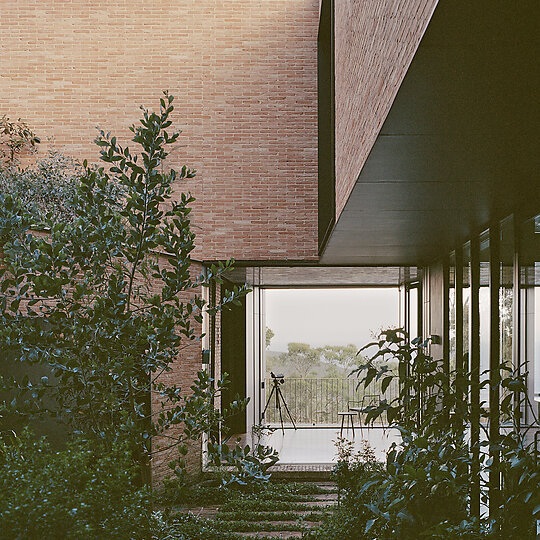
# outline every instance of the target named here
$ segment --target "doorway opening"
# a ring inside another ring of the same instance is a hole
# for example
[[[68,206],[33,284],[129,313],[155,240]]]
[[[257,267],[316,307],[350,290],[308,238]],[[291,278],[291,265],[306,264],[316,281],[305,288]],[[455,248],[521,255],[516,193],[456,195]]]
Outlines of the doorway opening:
[[[221,372],[227,372],[233,384],[233,394],[249,398],[246,414],[227,426],[251,445],[254,441],[252,434],[264,425],[266,436],[261,442],[271,445],[280,452],[280,464],[331,464],[336,455],[335,443],[340,436],[361,448],[366,440],[382,460],[395,435],[382,421],[368,428],[363,420],[365,416],[354,410],[368,405],[379,397],[381,391],[376,382],[365,388],[358,386],[359,379],[351,372],[366,360],[358,351],[384,329],[402,327],[416,331],[421,327],[417,315],[421,294],[417,267],[352,267],[348,268],[326,267],[237,268],[231,283],[249,282],[252,289],[241,307],[222,315]],[[272,373],[279,378],[279,387],[283,400],[276,402],[275,380]]]

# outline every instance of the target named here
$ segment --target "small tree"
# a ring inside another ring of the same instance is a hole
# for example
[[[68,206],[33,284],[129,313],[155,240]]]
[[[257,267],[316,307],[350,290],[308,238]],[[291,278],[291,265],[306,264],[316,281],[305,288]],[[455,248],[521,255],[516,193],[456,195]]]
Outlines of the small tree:
[[[179,386],[162,383],[159,376],[171,369],[172,362],[182,357],[185,344],[202,337],[196,323],[201,323],[204,310],[212,317],[226,304],[235,303],[247,292],[244,286],[225,293],[222,305],[208,306],[196,290],[221,280],[221,275],[232,267],[232,261],[213,266],[199,276],[193,276],[191,254],[195,245],[189,217],[193,197],[183,192],[173,199],[173,184],[196,174],[188,167],[162,172],[168,146],[176,142],[180,132],[170,132],[173,97],[164,92],[159,113],[143,110],[141,125],[130,127],[141,153],[136,154],[102,131],[96,140],[107,168],[91,167],[85,162],[71,222],[51,223],[50,233],[46,238],[20,232],[31,223],[23,208],[7,196],[0,207],[0,231],[5,264],[0,268],[0,347],[19,362],[50,367],[51,377],[44,376],[37,380],[2,377],[3,388],[13,394],[13,401],[3,409],[28,418],[52,413],[87,438],[97,438],[111,447],[119,440],[128,440],[135,460],[146,471],[152,453],[163,449],[152,449],[151,438],[162,433],[185,454],[187,440],[196,439],[205,431],[212,432],[223,416],[212,405],[226,381],[215,382],[202,371],[186,397]],[[157,392],[163,401],[160,411],[153,411],[150,402],[151,391]],[[184,427],[175,437],[167,431],[173,424]],[[110,195],[121,192],[120,199]],[[231,407],[242,407],[237,401]]]
[[[0,119],[0,168],[3,162],[8,165],[14,165],[18,157],[24,150],[34,150],[36,145],[40,143],[40,139],[33,132],[26,123],[19,118],[16,122],[11,120],[4,114]]]

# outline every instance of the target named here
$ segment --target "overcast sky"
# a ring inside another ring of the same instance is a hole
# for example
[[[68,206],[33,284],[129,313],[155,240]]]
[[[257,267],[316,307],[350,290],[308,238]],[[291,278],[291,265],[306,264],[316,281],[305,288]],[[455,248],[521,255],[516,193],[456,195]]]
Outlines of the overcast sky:
[[[354,344],[359,348],[370,340],[373,332],[399,324],[399,293],[397,289],[365,289],[266,289],[266,326],[272,329],[275,334],[270,346],[270,350],[279,351],[286,351],[288,342],[299,342],[308,343],[313,346]]]

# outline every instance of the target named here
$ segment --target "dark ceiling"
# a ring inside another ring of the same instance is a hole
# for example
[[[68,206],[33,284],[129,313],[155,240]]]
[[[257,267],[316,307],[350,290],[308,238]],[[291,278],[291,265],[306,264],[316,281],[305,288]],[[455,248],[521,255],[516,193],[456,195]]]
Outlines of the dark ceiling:
[[[538,114],[537,102],[540,2],[527,0],[441,0],[384,124],[322,255],[321,262],[326,264],[401,265],[427,264],[489,225],[490,221],[514,212],[535,211],[540,203],[539,156],[537,140]]]

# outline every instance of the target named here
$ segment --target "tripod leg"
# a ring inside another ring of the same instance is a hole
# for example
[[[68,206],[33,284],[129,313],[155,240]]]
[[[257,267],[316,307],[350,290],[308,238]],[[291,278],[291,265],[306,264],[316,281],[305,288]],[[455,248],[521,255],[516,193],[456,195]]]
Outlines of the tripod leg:
[[[280,396],[280,392],[279,388],[277,388],[276,399],[277,409],[278,407],[279,413],[283,436],[285,434],[284,427],[283,419],[282,414],[282,410],[280,401],[279,396]]]
[[[286,402],[280,389],[278,387],[278,395],[280,396],[287,413],[292,423],[295,430],[297,429],[297,428],[291,414],[289,410]]]
[[[265,418],[265,414],[268,407],[271,401],[273,394],[275,390],[275,386],[273,386],[262,414],[261,416],[261,420],[263,420]]]

